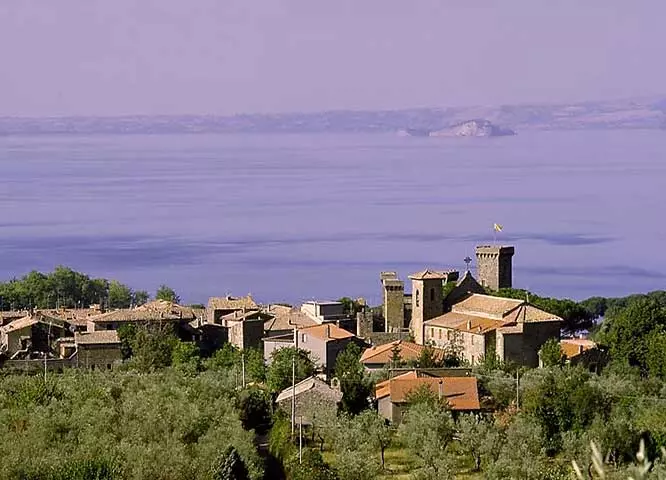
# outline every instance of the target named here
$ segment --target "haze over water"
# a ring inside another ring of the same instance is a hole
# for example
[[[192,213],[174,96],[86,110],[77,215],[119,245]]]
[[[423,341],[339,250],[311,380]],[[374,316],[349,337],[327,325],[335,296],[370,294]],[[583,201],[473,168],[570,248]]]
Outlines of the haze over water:
[[[492,241],[492,223],[505,225],[497,240],[516,245],[514,284],[542,294],[580,298],[592,295],[620,295],[665,287],[666,257],[662,252],[666,231],[663,219],[666,135],[659,131],[528,132],[515,137],[456,139],[404,138],[388,135],[289,135],[21,136],[0,138],[0,263],[4,276],[20,276],[32,269],[49,270],[60,263],[96,276],[112,278],[153,292],[160,283],[170,284],[188,302],[203,302],[211,295],[251,293],[262,302],[336,298],[343,295],[365,296],[374,304],[380,303],[379,271],[396,269],[402,277],[425,267],[465,269],[463,261],[477,243]]]

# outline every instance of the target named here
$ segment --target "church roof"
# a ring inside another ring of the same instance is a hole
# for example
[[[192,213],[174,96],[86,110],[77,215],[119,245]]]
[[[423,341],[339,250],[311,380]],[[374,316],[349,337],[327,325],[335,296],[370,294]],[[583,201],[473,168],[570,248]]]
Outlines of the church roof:
[[[522,300],[512,299],[479,294],[473,294],[452,307],[452,311],[439,316],[425,322],[425,326],[440,327],[480,334],[499,329],[503,333],[522,333],[523,323],[548,322],[553,322],[563,321],[560,317],[537,308]]]
[[[413,280],[439,279],[445,279],[447,276],[446,272],[440,272],[427,269],[422,271],[409,275],[409,278]]]

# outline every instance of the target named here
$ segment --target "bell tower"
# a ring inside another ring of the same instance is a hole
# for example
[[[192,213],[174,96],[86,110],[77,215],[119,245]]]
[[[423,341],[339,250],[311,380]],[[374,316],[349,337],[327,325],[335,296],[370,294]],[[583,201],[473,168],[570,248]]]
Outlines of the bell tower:
[[[415,339],[415,344],[424,345],[424,322],[441,315],[444,313],[443,289],[443,281],[448,277],[444,273],[427,270],[408,276],[412,281],[412,314],[410,326]]]
[[[476,246],[477,274],[479,283],[483,286],[494,290],[498,290],[504,288],[512,288],[512,260],[515,250],[513,246],[485,245],[487,246]]]
[[[385,332],[400,332],[403,330],[405,321],[404,304],[404,282],[399,279],[396,272],[381,272],[380,277],[383,288],[383,314],[385,322]]]

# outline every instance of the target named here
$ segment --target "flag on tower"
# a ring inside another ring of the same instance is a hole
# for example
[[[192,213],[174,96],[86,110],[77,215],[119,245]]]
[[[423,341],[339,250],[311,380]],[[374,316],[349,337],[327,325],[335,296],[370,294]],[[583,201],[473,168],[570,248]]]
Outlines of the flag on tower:
[[[501,232],[503,230],[503,226],[495,222],[493,227],[495,232]]]

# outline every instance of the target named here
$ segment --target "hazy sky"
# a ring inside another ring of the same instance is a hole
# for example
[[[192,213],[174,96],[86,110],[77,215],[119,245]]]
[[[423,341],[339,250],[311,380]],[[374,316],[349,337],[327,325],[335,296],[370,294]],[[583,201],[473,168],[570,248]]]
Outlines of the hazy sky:
[[[0,0],[0,115],[27,115],[205,113],[223,113],[385,108],[601,99],[666,92],[666,62],[662,61],[666,37],[666,0],[132,0]]]

